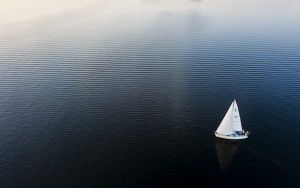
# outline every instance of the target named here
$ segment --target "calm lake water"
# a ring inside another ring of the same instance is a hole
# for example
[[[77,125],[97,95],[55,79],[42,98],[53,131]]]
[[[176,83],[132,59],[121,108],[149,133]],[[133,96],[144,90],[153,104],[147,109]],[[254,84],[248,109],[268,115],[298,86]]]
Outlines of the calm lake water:
[[[300,187],[300,1],[296,0],[112,0],[47,0],[43,1],[1,0],[0,17],[0,187],[118,187],[122,188],[163,187],[241,186],[262,187]],[[240,143],[230,143],[215,139],[213,132],[221,121],[234,97],[238,100],[243,127],[251,132],[250,138]]]

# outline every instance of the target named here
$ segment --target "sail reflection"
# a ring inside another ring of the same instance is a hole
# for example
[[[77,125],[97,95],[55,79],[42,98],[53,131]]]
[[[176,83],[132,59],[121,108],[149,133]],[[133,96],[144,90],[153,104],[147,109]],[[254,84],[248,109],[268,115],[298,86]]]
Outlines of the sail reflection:
[[[220,168],[222,172],[226,172],[230,166],[231,163],[235,156],[237,151],[240,144],[239,142],[228,141],[226,140],[216,139],[215,141],[215,145],[217,152],[218,160]]]

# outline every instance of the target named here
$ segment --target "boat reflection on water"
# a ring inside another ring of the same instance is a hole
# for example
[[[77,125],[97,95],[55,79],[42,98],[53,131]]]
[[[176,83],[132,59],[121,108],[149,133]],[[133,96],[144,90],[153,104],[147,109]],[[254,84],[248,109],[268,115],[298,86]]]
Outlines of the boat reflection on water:
[[[240,142],[238,142],[216,138],[215,141],[215,146],[217,151],[217,155],[220,168],[222,172],[226,172],[230,166],[231,162],[233,161],[234,157],[236,154],[240,144],[242,143]]]

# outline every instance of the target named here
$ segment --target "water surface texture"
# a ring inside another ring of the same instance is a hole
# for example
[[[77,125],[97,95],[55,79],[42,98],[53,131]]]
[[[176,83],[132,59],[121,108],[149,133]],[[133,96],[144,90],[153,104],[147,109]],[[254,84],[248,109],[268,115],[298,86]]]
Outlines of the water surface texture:
[[[300,1],[296,0],[122,0],[0,0],[0,187],[118,187],[122,188],[163,187],[241,186],[262,187],[299,187],[300,169]],[[244,128],[251,131],[250,137],[243,143],[230,143],[215,139],[213,133],[223,118],[233,98],[237,99]]]

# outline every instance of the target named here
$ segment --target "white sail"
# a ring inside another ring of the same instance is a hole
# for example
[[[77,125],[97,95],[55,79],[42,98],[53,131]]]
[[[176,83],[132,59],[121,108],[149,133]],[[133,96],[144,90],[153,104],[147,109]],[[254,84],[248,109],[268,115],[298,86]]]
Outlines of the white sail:
[[[232,127],[234,131],[242,131],[241,119],[240,118],[238,107],[236,102],[234,99],[233,106],[232,121],[233,126]]]
[[[218,134],[227,135],[233,134],[232,121],[232,115],[233,103],[232,103],[223,119],[221,123],[216,131]]]
[[[242,127],[240,118],[239,114],[238,107],[235,100],[234,100],[227,112],[221,123],[216,131],[218,134],[225,135],[230,135],[235,133],[235,131],[242,131]]]

